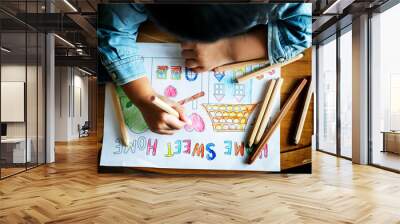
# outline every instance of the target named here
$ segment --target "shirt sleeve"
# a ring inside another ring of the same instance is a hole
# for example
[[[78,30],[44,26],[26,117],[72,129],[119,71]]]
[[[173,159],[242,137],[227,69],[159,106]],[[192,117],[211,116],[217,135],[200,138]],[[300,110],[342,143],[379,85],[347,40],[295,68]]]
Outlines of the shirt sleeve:
[[[290,59],[304,51],[305,49],[310,47],[312,42],[312,7],[311,3],[289,3],[285,4],[278,4],[271,12],[267,26],[268,27],[267,42],[269,60],[271,64],[280,63]]]
[[[117,85],[122,85],[142,77],[146,75],[143,62],[143,58],[139,55],[136,43],[137,34],[140,23],[144,22],[147,18],[142,5],[136,4],[107,4],[98,6],[98,26],[97,30],[98,44],[98,49],[102,63],[107,70],[111,77]]]

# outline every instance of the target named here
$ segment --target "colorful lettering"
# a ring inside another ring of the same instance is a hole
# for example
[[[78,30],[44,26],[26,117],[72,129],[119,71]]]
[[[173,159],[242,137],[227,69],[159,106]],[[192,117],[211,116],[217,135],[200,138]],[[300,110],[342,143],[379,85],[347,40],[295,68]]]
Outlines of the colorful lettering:
[[[214,143],[208,143],[206,146],[206,150],[209,154],[208,153],[206,157],[208,161],[209,159],[210,161],[215,159],[216,155],[215,151],[212,149],[216,146],[215,145]]]
[[[146,148],[146,137],[142,136],[140,136],[137,141],[137,148],[142,151]]]
[[[114,151],[113,154],[121,154],[122,153],[121,142],[119,138],[117,138],[116,140],[115,138],[116,147],[114,147],[118,150],[116,151]]]
[[[246,154],[249,155],[250,155],[253,149],[252,147],[248,147],[246,144],[245,148]]]
[[[181,142],[185,143],[184,148],[186,148],[186,151],[185,149],[184,153],[189,154],[190,154],[191,150],[191,140],[184,140]]]
[[[148,139],[147,148],[147,153],[145,154],[150,155],[150,151],[152,150],[152,155],[155,156],[156,154],[157,148],[157,144],[158,140],[156,139],[155,138],[153,145],[151,145],[151,139]]]
[[[202,144],[196,143],[196,144],[193,150],[192,155],[193,156],[201,156],[202,159],[204,156],[204,144]]]
[[[129,143],[127,147],[124,148],[126,148],[126,152],[124,153],[128,153],[130,151],[132,154],[136,152],[136,141],[131,142],[130,145]]]
[[[264,158],[268,158],[268,145],[267,143],[260,154],[259,158],[262,159],[263,154],[264,156]]]
[[[182,145],[182,141],[178,140],[176,140],[175,142],[175,146],[176,152],[175,150],[174,154],[180,154],[181,152]]]
[[[167,153],[165,156],[168,157],[172,157],[173,155],[173,153],[171,147],[171,143],[168,143],[167,146],[167,150],[168,148]]]
[[[239,144],[235,142],[235,156],[238,156],[239,153],[241,156],[244,156],[244,143],[241,143]]]
[[[227,150],[223,153],[226,155],[231,155],[232,151],[232,141],[230,141],[226,140],[225,142],[224,140],[225,147],[223,147]]]

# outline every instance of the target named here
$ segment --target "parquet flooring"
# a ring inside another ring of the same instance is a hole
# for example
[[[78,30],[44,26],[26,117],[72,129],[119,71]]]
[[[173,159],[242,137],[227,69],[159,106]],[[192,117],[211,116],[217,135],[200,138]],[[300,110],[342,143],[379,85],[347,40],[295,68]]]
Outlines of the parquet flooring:
[[[318,152],[313,152],[313,175],[297,174],[195,175],[166,175],[146,173],[97,174],[97,148],[95,138],[86,138],[85,140],[56,145],[56,163],[40,167],[0,181],[0,223],[175,223],[328,223],[400,223],[400,175],[368,166],[353,165],[351,162]]]

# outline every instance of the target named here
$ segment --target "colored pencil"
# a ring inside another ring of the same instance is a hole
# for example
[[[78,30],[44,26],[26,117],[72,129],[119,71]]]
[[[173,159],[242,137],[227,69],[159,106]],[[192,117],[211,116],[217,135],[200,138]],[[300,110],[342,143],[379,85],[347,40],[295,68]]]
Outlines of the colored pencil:
[[[242,76],[238,78],[237,77],[237,82],[240,83],[242,83],[248,80],[264,74],[272,70],[286,65],[294,62],[301,59],[303,56],[303,54],[300,54],[295,57],[285,62],[281,63],[274,64],[267,67],[262,68],[253,72],[251,72]]]
[[[313,92],[312,84],[312,80],[311,82],[309,85],[309,86],[306,98],[304,105],[299,123],[297,127],[296,134],[294,139],[294,143],[297,145],[300,141],[302,132],[304,127],[304,125],[308,110],[311,100]]]
[[[262,120],[259,128],[257,131],[256,137],[255,140],[255,144],[258,144],[262,136],[265,131],[269,121],[272,113],[272,109],[276,96],[280,93],[280,89],[282,85],[283,81],[283,79],[281,78],[279,78],[276,83],[274,87],[273,92],[272,94],[265,112],[262,118]]]
[[[273,122],[271,126],[268,130],[264,135],[259,143],[256,148],[252,152],[248,158],[247,161],[248,164],[252,164],[256,159],[259,155],[262,150],[269,140],[272,135],[279,125],[282,120],[288,112],[289,110],[293,105],[295,101],[298,97],[305,85],[306,85],[307,81],[308,80],[304,79],[302,81],[296,89],[289,97],[282,108],[282,109],[277,117]]]
[[[195,94],[187,98],[183,99],[177,102],[181,105],[183,105],[190,102],[195,100],[199,98],[204,96],[205,95],[204,91],[202,91],[200,92]]]
[[[260,59],[257,59],[245,61],[234,63],[229,64],[220,66],[214,69],[215,72],[221,72],[229,70],[237,69],[245,66],[259,64],[268,64],[269,62],[269,61],[263,58],[258,58]]]
[[[274,88],[276,81],[277,80],[272,79],[268,84],[264,98],[258,115],[254,126],[250,135],[249,136],[248,145],[250,148],[253,144],[255,139],[263,117],[266,109],[269,103],[271,97],[272,91]]]
[[[108,85],[111,90],[112,99],[114,107],[116,113],[116,117],[118,121],[121,138],[121,142],[124,146],[128,146],[129,142],[129,136],[127,130],[126,124],[124,119],[121,107],[120,100],[117,94],[115,86],[113,83],[109,83]]]
[[[170,114],[178,118],[179,118],[179,113],[168,104],[166,103],[156,96],[152,96],[150,99],[152,103],[161,109]]]

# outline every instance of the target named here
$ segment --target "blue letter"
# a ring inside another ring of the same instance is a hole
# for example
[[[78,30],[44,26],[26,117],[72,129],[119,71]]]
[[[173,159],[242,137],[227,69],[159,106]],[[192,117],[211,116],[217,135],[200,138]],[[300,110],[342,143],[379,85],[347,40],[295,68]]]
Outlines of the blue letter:
[[[211,154],[207,154],[206,158],[208,159],[206,160],[211,160],[215,159],[216,155],[215,151],[212,149],[215,145],[214,143],[210,143],[206,145],[206,150]]]
[[[231,155],[232,149],[232,141],[224,141],[225,147],[226,150],[228,150],[223,153],[226,155]]]

